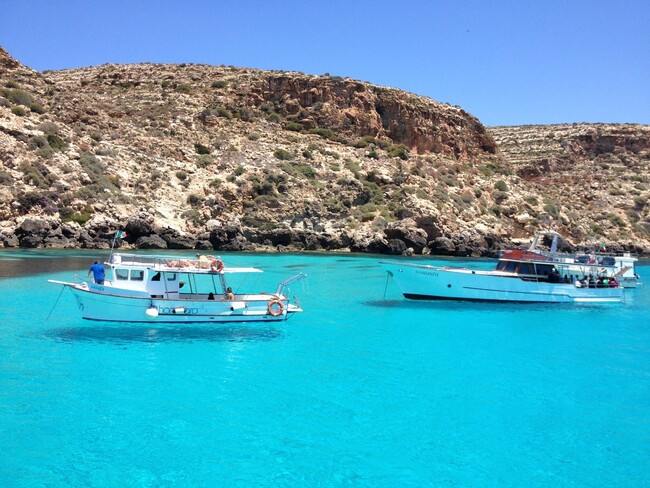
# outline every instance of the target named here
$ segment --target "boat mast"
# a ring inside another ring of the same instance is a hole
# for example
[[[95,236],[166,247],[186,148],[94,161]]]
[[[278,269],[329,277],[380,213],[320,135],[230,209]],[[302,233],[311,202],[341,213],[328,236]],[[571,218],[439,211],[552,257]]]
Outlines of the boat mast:
[[[127,235],[122,231],[120,230],[117,230],[114,235],[110,249],[109,262],[112,262],[112,257],[115,244],[117,239],[121,239],[122,237]]]

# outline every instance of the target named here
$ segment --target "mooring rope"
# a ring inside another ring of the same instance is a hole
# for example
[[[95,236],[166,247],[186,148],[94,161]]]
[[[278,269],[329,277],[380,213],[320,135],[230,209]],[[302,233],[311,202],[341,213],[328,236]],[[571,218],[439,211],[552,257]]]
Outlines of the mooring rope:
[[[58,302],[64,290],[65,290],[66,286],[62,286],[62,288],[55,302],[46,319],[46,321],[48,321]]]
[[[385,301],[386,297],[386,295],[388,284],[388,280],[389,282],[390,275],[387,274],[385,287],[384,292],[383,298]]]

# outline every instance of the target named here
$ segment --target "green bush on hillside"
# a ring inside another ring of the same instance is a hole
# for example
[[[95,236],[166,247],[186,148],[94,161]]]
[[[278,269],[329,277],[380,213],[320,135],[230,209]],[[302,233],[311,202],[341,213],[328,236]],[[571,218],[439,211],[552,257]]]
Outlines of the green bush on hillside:
[[[545,204],[543,208],[545,212],[551,216],[556,219],[558,219],[560,215],[560,208],[556,203],[552,202],[549,202]]]
[[[339,136],[330,129],[328,128],[322,128],[314,128],[307,131],[307,133],[317,135],[325,139],[333,141],[339,141]]]
[[[181,216],[182,217],[187,221],[193,224],[193,225],[197,225],[200,223],[201,219],[200,213],[195,209],[191,209],[182,213]]]
[[[53,150],[58,151],[63,151],[67,149],[68,143],[63,139],[59,136],[55,134],[48,134],[47,139],[48,144]]]
[[[187,203],[193,207],[198,207],[202,204],[203,200],[201,197],[195,194],[191,194],[186,198]]]
[[[202,168],[206,168],[210,166],[213,162],[212,156],[208,154],[204,154],[197,156],[196,163],[197,167]]]
[[[211,153],[210,149],[206,146],[200,143],[195,143],[194,145],[196,153],[200,155],[207,155]]]
[[[288,160],[292,160],[294,156],[293,155],[292,153],[284,149],[280,148],[274,151],[274,156],[278,159],[286,161]]]
[[[497,203],[503,203],[508,198],[508,194],[506,192],[497,190],[492,195],[493,200]]]
[[[232,119],[232,114],[227,108],[223,107],[219,107],[218,109],[217,107],[217,114],[220,118],[221,117],[225,118],[229,120]]]
[[[92,207],[88,206],[83,210],[79,212],[75,212],[65,207],[59,209],[59,213],[62,221],[67,222],[72,221],[77,223],[82,226],[92,218],[93,212]],[[70,213],[67,211],[70,210]]]
[[[625,221],[622,217],[617,214],[612,213],[608,213],[606,216],[607,220],[611,222],[613,224],[621,228],[623,228],[627,225]]]
[[[292,176],[301,176],[312,180],[316,178],[317,174],[313,167],[307,164],[291,163],[288,162],[282,165],[282,170],[288,174]]]
[[[286,123],[285,128],[286,129],[290,131],[292,131],[299,132],[303,130],[303,125],[297,122],[293,122],[291,121]]]
[[[495,189],[503,192],[507,192],[509,189],[505,181],[501,180],[500,180],[496,182],[494,186]]]
[[[407,160],[409,156],[408,151],[406,147],[402,145],[392,145],[394,146],[390,146],[387,150],[389,156],[392,157],[398,157],[403,160]]]
[[[40,114],[44,114],[46,111],[42,104],[38,103],[39,102],[35,102],[29,105],[29,107],[30,111],[34,113]]]
[[[30,94],[23,90],[17,89],[1,89],[0,94],[2,95],[14,104],[21,105],[28,107],[34,103],[34,99]]]
[[[38,129],[47,135],[54,134],[54,135],[58,135],[60,130],[58,125],[53,122],[47,121],[38,125]]]

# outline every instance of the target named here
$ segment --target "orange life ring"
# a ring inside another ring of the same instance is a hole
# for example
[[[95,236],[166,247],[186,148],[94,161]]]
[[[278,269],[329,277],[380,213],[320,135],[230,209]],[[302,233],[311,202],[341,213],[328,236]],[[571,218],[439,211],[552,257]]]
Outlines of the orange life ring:
[[[217,272],[222,272],[224,268],[224,264],[222,260],[220,259],[213,259],[211,263],[211,270]]]
[[[273,316],[275,317],[280,316],[283,312],[284,307],[281,301],[277,299],[274,299],[269,302],[268,307],[268,313]]]

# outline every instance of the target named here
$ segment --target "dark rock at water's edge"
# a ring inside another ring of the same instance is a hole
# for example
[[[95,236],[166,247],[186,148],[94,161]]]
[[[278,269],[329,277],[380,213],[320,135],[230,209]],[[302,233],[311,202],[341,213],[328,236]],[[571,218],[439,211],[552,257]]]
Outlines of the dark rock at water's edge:
[[[198,235],[184,235],[171,228],[156,228],[137,218],[122,225],[110,224],[104,221],[98,226],[86,229],[72,223],[62,223],[54,219],[29,218],[24,220],[12,235],[0,234],[0,241],[4,247],[68,249],[106,249],[112,246],[123,249],[160,249],[230,251],[338,251],[393,255],[430,255],[465,257],[495,257],[502,248],[511,247],[513,243],[493,235],[467,235],[449,236],[439,235],[431,240],[426,230],[416,227],[405,227],[395,224],[373,234],[349,235],[346,230],[337,235],[309,231],[302,229],[275,229],[266,231],[235,225],[220,227]],[[630,252],[642,255],[646,254],[644,249],[638,246],[613,244],[607,247],[610,252]],[[572,251],[578,248],[564,239],[559,250]],[[125,238],[115,239],[117,229],[125,229]]]

